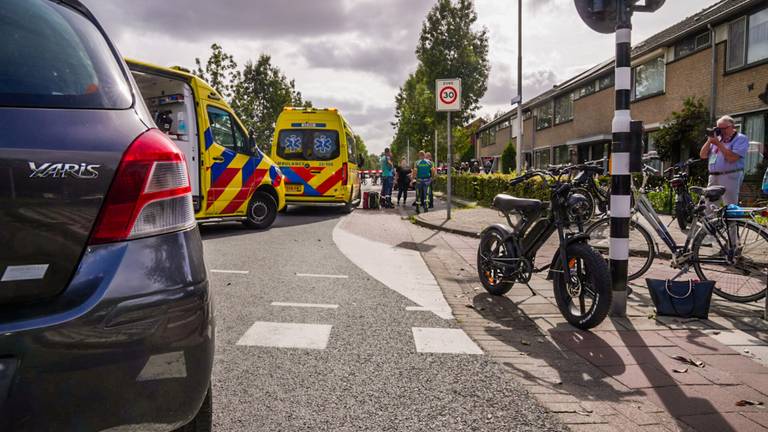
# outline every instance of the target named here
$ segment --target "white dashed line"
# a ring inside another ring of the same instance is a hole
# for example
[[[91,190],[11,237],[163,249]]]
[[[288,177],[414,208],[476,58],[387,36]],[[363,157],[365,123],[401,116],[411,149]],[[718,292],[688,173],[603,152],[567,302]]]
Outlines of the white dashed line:
[[[272,302],[271,304],[272,306],[293,307],[316,308],[334,309],[338,308],[338,305],[332,304],[323,304],[301,303],[279,302]]]
[[[332,325],[314,324],[284,323],[270,322],[256,322],[249,329],[240,339],[236,345],[288,348],[315,349],[325,349],[327,345],[331,331]]]
[[[211,269],[210,272],[213,273],[235,274],[249,274],[249,271],[233,270],[227,270]]]
[[[347,275],[341,275],[319,274],[312,274],[296,273],[296,276],[301,277],[305,277],[326,278],[348,279],[350,277]]]
[[[417,353],[424,353],[472,354],[477,355],[483,354],[483,351],[460,329],[432,328],[421,328],[413,327],[412,330]]]

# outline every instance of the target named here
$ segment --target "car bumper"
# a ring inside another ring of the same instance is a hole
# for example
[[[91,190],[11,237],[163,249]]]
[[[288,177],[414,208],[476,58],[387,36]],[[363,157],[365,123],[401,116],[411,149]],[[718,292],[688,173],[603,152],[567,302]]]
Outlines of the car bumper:
[[[189,421],[198,410],[209,386],[214,352],[214,321],[199,231],[196,229],[143,239],[88,248],[68,288],[49,307],[49,313],[7,320],[0,315],[0,430],[26,431],[53,430],[100,431],[141,430],[171,430]]]

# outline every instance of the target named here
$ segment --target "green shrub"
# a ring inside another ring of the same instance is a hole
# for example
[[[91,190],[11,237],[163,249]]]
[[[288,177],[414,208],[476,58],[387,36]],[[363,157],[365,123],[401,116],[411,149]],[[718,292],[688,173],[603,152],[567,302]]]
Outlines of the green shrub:
[[[504,193],[523,198],[528,198],[544,200],[549,200],[549,188],[539,179],[535,178],[514,187],[509,187],[509,181],[517,176],[513,174],[503,174],[481,175],[460,174],[452,176],[453,187],[452,194],[467,200],[477,201],[482,205],[489,206],[497,194]],[[434,190],[446,192],[447,176],[438,176],[434,182]]]

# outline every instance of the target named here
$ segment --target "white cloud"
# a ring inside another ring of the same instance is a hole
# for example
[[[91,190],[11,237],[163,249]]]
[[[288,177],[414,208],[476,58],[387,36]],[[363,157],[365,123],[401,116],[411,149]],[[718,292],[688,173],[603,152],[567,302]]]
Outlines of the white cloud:
[[[399,87],[416,65],[414,52],[422,22],[433,0],[326,0],[313,2],[305,0],[222,0],[215,2],[196,0],[136,0],[129,3],[119,0],[84,0],[101,21],[124,55],[158,64],[193,66],[195,57],[208,58],[210,43],[219,42],[241,64],[266,52],[289,78],[293,78],[302,94],[319,106],[326,104],[339,107],[372,151],[380,151],[390,143],[393,133],[390,123],[394,120],[394,99]],[[523,17],[524,97],[529,98],[613,55],[613,36],[593,33],[579,20],[571,0],[525,0]],[[511,0],[476,0],[479,26],[489,29],[491,71],[487,93],[480,114],[489,114],[508,109],[510,97],[516,93],[517,31],[516,2]],[[668,3],[656,14],[636,14],[634,40],[639,41],[697,11],[704,6],[700,0],[679,0]]]

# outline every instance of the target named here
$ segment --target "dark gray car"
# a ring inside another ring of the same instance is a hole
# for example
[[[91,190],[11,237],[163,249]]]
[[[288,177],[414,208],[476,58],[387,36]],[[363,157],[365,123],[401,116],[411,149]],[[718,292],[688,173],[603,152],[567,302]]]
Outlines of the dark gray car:
[[[214,325],[201,241],[194,217],[186,164],[182,153],[152,122],[121,58],[89,11],[76,0],[3,0],[0,10],[0,206],[0,431],[24,431],[175,430],[210,430],[211,413],[210,380],[214,347]]]

